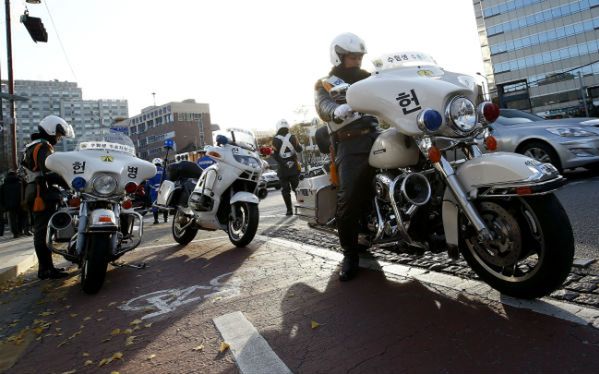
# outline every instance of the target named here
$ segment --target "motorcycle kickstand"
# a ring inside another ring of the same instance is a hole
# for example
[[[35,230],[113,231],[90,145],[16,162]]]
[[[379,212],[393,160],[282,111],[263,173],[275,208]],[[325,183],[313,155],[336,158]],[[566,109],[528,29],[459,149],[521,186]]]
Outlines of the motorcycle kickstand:
[[[132,264],[124,263],[111,262],[111,264],[112,266],[121,268],[124,267],[132,268],[141,270],[142,269],[146,269],[147,267],[146,263],[144,262],[142,262],[138,264]]]

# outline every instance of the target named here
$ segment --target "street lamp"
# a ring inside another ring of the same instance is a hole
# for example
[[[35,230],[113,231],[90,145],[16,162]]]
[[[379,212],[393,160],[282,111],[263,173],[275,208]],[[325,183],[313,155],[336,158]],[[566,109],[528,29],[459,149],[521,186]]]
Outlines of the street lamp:
[[[17,146],[15,108],[15,100],[21,99],[16,97],[14,91],[14,78],[13,73],[12,50],[11,16],[10,11],[10,0],[5,0],[5,11],[6,33],[8,80],[9,119],[11,144],[12,148],[11,157],[11,165],[15,170],[18,166],[17,159]],[[27,10],[21,19],[25,26],[35,42],[40,41],[47,42],[47,34],[42,22],[39,18],[28,16]],[[39,4],[42,0],[26,0],[27,3],[34,4]]]

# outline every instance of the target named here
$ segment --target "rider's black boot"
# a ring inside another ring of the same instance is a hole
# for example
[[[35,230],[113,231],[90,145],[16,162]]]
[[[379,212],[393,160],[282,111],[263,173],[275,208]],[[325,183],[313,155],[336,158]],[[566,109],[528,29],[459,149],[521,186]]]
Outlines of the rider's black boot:
[[[344,253],[344,257],[342,261],[341,269],[339,275],[339,280],[345,282],[343,281],[348,281],[356,277],[358,273],[359,267],[359,256],[357,250],[346,250]]]

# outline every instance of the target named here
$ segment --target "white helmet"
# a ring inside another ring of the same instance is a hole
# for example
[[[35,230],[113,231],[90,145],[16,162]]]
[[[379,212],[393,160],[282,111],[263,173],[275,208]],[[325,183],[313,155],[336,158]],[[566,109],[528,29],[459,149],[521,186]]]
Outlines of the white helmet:
[[[58,134],[65,137],[70,138],[74,138],[75,136],[74,131],[71,125],[67,123],[64,119],[55,115],[48,115],[42,119],[38,126],[38,128],[42,130],[48,134],[48,135],[55,136]]]
[[[366,54],[367,52],[366,47],[364,41],[353,33],[343,33],[334,38],[330,46],[330,55],[331,63],[335,66],[339,66],[342,62],[342,56],[349,53]]]
[[[288,128],[290,127],[288,123],[285,119],[282,119],[278,121],[276,125],[276,130],[278,131],[283,128]]]
[[[162,160],[159,158],[155,158],[152,160],[152,164],[159,166],[162,166]]]

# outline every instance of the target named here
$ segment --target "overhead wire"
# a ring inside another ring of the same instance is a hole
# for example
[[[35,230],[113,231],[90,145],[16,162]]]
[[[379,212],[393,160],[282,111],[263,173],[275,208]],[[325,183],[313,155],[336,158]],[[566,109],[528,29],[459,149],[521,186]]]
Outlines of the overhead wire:
[[[78,81],[77,76],[71,64],[63,44],[59,35],[59,33],[48,5],[49,0],[44,0],[43,2],[46,8],[58,40],[64,56],[67,63],[76,82]]]

